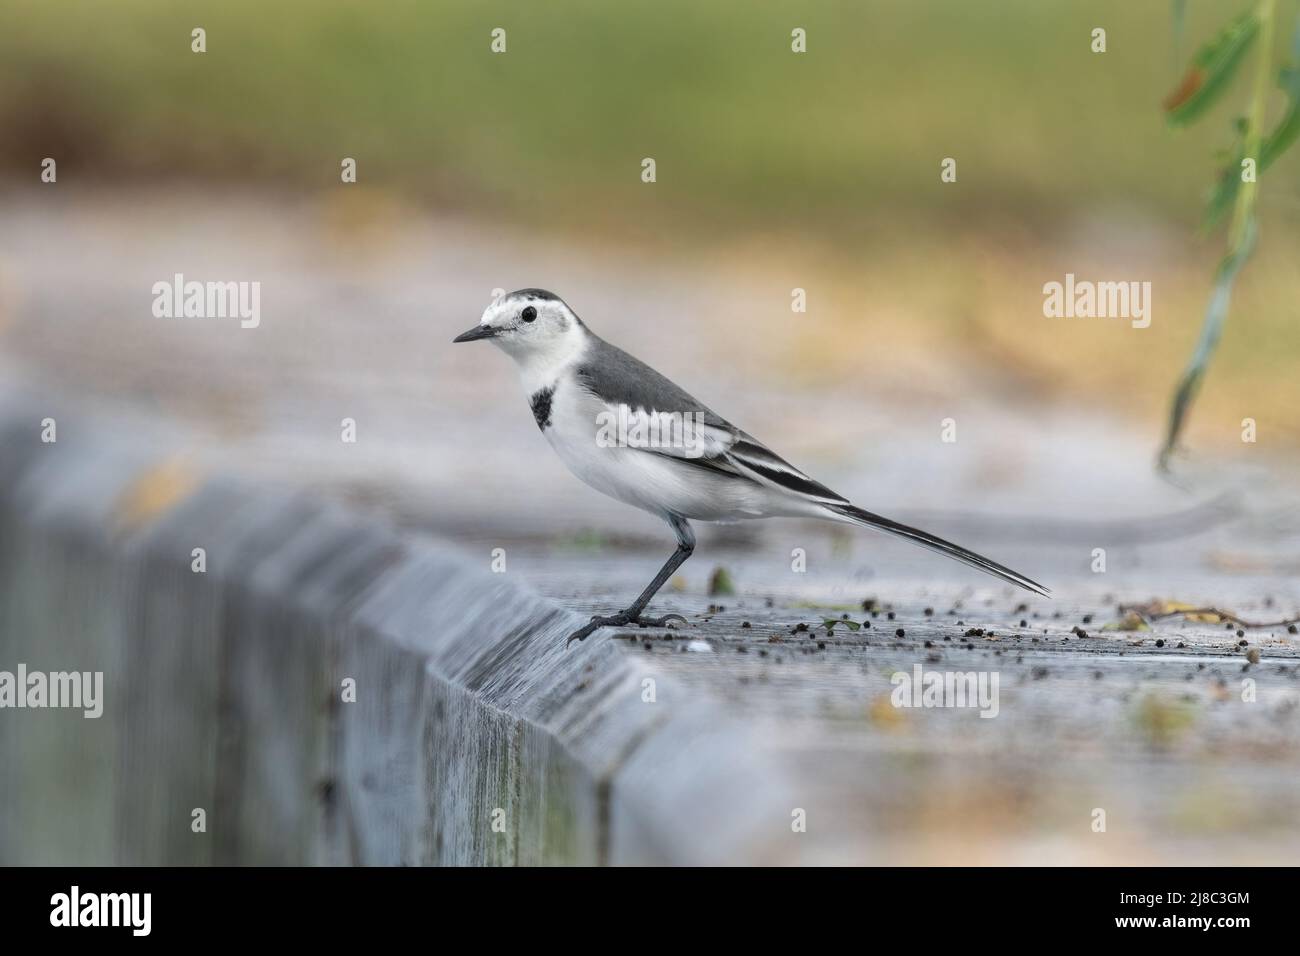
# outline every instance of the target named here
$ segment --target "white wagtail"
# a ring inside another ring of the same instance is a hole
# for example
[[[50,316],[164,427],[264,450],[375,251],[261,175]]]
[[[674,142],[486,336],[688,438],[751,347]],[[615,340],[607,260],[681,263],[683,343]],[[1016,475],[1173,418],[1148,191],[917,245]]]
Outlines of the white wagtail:
[[[861,509],[792,466],[754,438],[722,418],[658,372],[592,333],[571,309],[554,294],[538,289],[522,289],[496,299],[485,311],[479,325],[453,339],[455,343],[489,339],[515,360],[537,424],[571,472],[595,489],[668,521],[679,545],[648,586],[628,608],[611,616],[595,616],[568,640],[583,640],[601,626],[662,626],[681,615],[650,618],[640,616],[651,599],[694,550],[695,539],[687,519],[718,521],[773,517],[817,517],[878,529],[907,539],[1041,595],[1050,593],[1036,582],[989,559],[933,535]],[[613,422],[626,426],[615,435]]]

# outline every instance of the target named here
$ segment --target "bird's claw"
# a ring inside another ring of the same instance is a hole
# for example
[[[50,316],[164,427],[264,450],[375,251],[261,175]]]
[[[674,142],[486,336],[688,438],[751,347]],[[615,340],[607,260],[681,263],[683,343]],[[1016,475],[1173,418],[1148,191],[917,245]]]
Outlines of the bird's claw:
[[[689,622],[679,614],[671,613],[658,618],[646,618],[625,612],[621,613],[609,616],[596,615],[591,618],[590,622],[570,635],[566,641],[566,647],[574,641],[583,641],[598,629],[602,627],[611,626],[615,627],[635,624],[641,627],[667,627],[670,621],[680,621],[683,626]]]

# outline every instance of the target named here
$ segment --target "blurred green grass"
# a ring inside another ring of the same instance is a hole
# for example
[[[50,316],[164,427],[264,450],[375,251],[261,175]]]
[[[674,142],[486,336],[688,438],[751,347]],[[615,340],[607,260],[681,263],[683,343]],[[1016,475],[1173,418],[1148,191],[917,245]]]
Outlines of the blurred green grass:
[[[0,33],[0,117],[11,134],[0,143],[0,163],[27,170],[57,141],[87,175],[162,178],[186,175],[321,186],[337,182],[339,158],[356,156],[363,182],[384,184],[415,200],[514,218],[648,235],[670,224],[685,235],[805,228],[843,240],[888,230],[891,216],[961,218],[980,213],[1045,223],[1097,202],[1122,202],[1192,223],[1213,171],[1211,151],[1227,130],[1228,116],[1179,135],[1163,129],[1158,102],[1176,79],[1170,11],[1166,3],[919,0],[755,4],[733,0],[619,3],[573,0],[538,5],[460,0],[365,5],[343,0],[196,3],[6,0],[5,30]],[[1187,32],[1195,38],[1216,26],[1224,10],[1195,3]],[[939,161],[956,156],[960,182],[950,189],[939,184]],[[659,179],[653,191],[639,181],[641,158],[656,158]],[[508,54],[489,53],[489,32],[498,25],[508,30]],[[1108,53],[1090,53],[1089,32],[1098,24],[1108,29]],[[790,29],[807,29],[809,54],[790,53]],[[207,29],[208,53],[190,53],[190,29]]]

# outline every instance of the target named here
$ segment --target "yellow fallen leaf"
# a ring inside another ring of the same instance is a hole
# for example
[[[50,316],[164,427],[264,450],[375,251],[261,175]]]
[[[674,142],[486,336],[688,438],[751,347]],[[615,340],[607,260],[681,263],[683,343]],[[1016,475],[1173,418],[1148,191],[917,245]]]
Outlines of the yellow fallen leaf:
[[[146,470],[120,494],[115,504],[116,524],[123,530],[130,530],[166,511],[191,494],[199,484],[199,473],[181,456],[173,456]]]
[[[1197,605],[1175,602],[1164,602],[1164,614],[1182,613],[1185,620],[1195,623],[1203,623],[1214,624],[1221,623],[1225,620],[1219,613],[1185,613],[1196,611]]]
[[[892,730],[900,729],[905,722],[905,718],[899,708],[893,705],[890,694],[881,694],[873,699],[868,708],[868,715],[871,721],[885,729]]]
[[[1109,622],[1102,627],[1102,631],[1147,631],[1152,630],[1142,615],[1135,611],[1128,611],[1120,621]]]

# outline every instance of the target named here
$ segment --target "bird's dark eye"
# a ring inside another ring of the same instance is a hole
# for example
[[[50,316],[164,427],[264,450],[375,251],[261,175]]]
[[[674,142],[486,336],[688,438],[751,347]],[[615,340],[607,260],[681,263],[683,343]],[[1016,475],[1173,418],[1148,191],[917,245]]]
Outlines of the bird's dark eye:
[[[537,310],[532,305],[524,308],[521,314],[522,321],[531,322],[535,320],[537,316]]]

